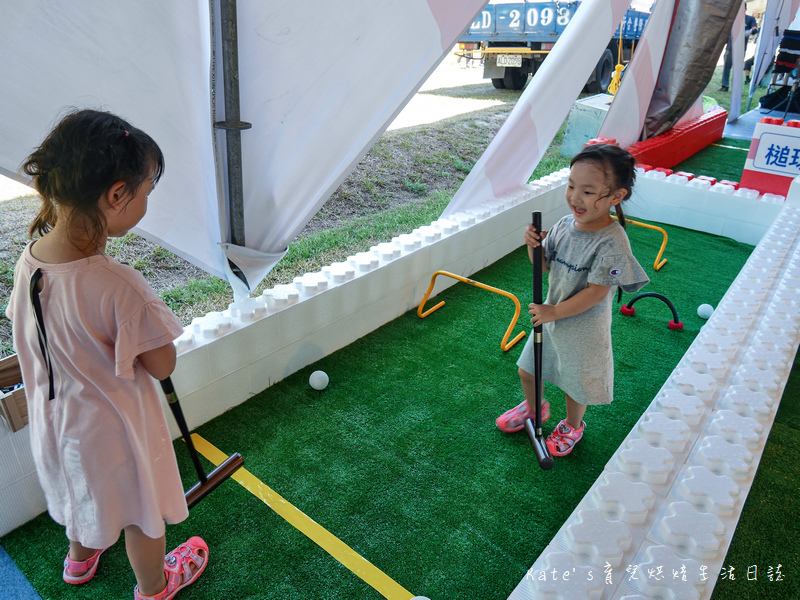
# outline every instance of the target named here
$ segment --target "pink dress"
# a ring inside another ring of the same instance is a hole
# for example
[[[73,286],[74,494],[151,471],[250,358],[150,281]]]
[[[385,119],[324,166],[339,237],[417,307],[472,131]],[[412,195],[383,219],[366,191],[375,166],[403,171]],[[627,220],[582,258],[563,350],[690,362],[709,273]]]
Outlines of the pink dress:
[[[135,269],[102,255],[62,264],[42,263],[32,256],[30,243],[16,265],[13,290],[6,313],[13,322],[13,335],[27,397],[33,457],[52,519],[66,527],[67,538],[89,548],[107,548],[115,542],[124,526],[135,525],[153,539],[165,533],[165,524],[183,521],[188,514],[171,439],[154,379],[138,364],[137,355],[170,343],[184,331],[180,322]],[[37,268],[43,272],[40,300],[53,371],[55,399],[49,400],[49,378],[37,336],[37,325],[30,296],[30,280]]]

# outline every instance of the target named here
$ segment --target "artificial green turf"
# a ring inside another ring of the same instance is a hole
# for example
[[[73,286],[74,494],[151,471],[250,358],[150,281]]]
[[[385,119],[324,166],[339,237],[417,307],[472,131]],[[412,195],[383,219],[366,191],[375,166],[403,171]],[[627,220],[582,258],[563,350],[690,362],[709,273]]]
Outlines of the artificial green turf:
[[[696,174],[714,177],[718,180],[740,181],[744,164],[751,141],[731,138],[721,138],[682,162],[672,167],[672,171],[684,171]]]
[[[699,303],[717,304],[753,249],[727,239],[668,226],[667,264],[657,273],[651,268],[662,239],[657,232],[629,225],[633,249],[653,281],[645,290],[662,293],[673,301],[686,328],[675,332],[666,327],[672,313],[657,298],[637,301],[635,318],[615,313],[612,326],[616,359],[615,401],[609,406],[588,408],[586,436],[573,453],[548,472],[540,471],[525,433],[506,435],[496,430],[493,418],[522,399],[515,364],[523,342],[504,354],[499,343],[514,310],[509,299],[461,283],[439,294],[447,305],[424,320],[411,311],[373,333],[293,375],[197,430],[225,453],[240,451],[249,471],[414,594],[436,599],[506,599],[582,498],[683,355],[704,322],[695,313]],[[212,562],[200,581],[181,593],[181,598],[371,599],[381,596],[235,483],[227,482],[194,509],[187,522],[168,528],[168,544],[175,545],[190,535],[201,534],[211,547]],[[43,515],[6,536],[1,542],[43,598],[128,598],[134,581],[120,543],[105,555],[96,578],[85,587],[69,587],[60,581],[60,562],[66,547],[61,529]],[[532,272],[522,248],[474,275],[473,279],[514,293],[527,305]],[[563,395],[548,384],[545,395],[552,401],[552,424],[564,417]],[[332,382],[324,392],[314,391],[306,381],[316,368],[328,372]],[[195,477],[184,447],[175,446],[187,487]],[[515,333],[528,325],[524,311]]]
[[[800,448],[800,359],[796,357],[757,472],[723,565],[726,570],[733,566],[733,578],[719,579],[711,600],[775,600],[800,598],[800,543],[800,522],[796,517],[797,496],[800,485],[800,478],[796,464]],[[783,580],[778,580],[778,566]]]

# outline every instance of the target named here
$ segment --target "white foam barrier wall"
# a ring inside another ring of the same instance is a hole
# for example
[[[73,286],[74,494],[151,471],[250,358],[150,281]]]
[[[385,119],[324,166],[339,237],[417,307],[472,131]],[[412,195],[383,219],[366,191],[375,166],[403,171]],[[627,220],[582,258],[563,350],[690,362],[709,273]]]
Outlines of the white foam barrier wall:
[[[753,245],[758,243],[781,209],[785,200],[783,196],[768,194],[761,195],[755,190],[741,188],[737,191],[733,186],[720,183],[712,184],[709,180],[697,177],[691,180],[676,174],[668,176],[662,172],[653,170],[645,172],[639,168],[632,198],[624,205],[625,213],[637,217],[731,238],[737,241]]]
[[[227,310],[195,319],[176,342],[179,357],[173,380],[189,425],[192,430],[304,367],[349,344],[419,305],[435,270],[444,270],[467,277],[521,246],[522,233],[534,210],[542,210],[544,227],[548,227],[567,212],[563,198],[568,169],[541,178],[503,198],[486,202],[477,208],[442,219],[359,254],[269,290],[257,298],[231,305]],[[46,506],[31,457],[28,427],[14,434],[0,422],[0,537],[41,513]],[[432,296],[457,282],[451,278],[439,277]],[[168,416],[173,438],[179,437],[178,427]]]
[[[800,188],[794,182],[786,204],[776,205],[774,197],[760,200],[738,198],[723,223],[707,222],[712,229],[742,232],[749,237],[759,234],[755,225],[778,213],[722,301],[598,479],[508,599],[642,600],[662,597],[677,600],[702,600],[710,598],[756,471],[800,342]],[[720,203],[720,197],[700,197],[692,192],[681,198],[668,183],[652,179],[638,190],[657,201],[666,195],[671,206],[659,219],[688,227],[704,222],[691,207],[698,206],[701,213]]]

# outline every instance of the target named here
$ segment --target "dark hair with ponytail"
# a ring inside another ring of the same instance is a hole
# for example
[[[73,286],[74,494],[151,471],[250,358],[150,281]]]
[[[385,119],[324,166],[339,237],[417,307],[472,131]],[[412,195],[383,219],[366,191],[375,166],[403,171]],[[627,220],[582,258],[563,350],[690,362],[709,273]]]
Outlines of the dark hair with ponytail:
[[[636,161],[629,152],[617,146],[606,144],[593,144],[586,146],[576,155],[571,159],[570,166],[578,162],[588,161],[598,164],[606,174],[612,192],[619,189],[625,189],[627,193],[623,199],[623,201],[631,197],[636,175],[635,168]],[[615,207],[616,214],[623,229],[626,224],[620,201]]]
[[[151,137],[113,114],[94,110],[76,110],[66,115],[22,165],[22,171],[32,178],[34,186],[42,197],[42,205],[30,228],[30,235],[44,235],[54,227],[59,216],[58,207],[69,208],[69,220],[82,217],[89,246],[98,244],[106,225],[99,201],[102,195],[118,182],[124,182],[126,195],[132,198],[145,181],[152,178],[154,185],[164,171],[164,157],[159,147]]]

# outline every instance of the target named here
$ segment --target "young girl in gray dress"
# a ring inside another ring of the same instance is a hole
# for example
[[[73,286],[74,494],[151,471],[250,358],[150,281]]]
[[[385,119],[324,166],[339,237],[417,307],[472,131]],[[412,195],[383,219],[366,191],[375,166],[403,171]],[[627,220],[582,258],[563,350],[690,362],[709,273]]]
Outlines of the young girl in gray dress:
[[[614,288],[619,287],[627,293],[634,293],[650,281],[632,253],[624,227],[624,218],[620,203],[631,197],[635,176],[633,157],[626,151],[615,146],[600,144],[587,146],[573,158],[565,197],[571,213],[557,222],[548,232],[538,232],[529,224],[523,237],[532,261],[534,247],[542,245],[544,250],[543,272],[549,272],[549,288],[545,304],[529,304],[533,326],[543,325],[543,378],[565,391],[567,418],[560,422],[545,441],[553,456],[566,456],[583,436],[585,424],[583,418],[588,404],[609,404],[613,398],[613,360],[611,340],[611,311]],[[534,351],[530,336],[517,363],[525,400],[496,419],[497,425],[504,433],[522,430],[526,418],[533,418],[535,402]],[[542,422],[550,417],[550,404],[545,400],[542,404]],[[613,206],[620,222],[615,222],[609,214]]]

